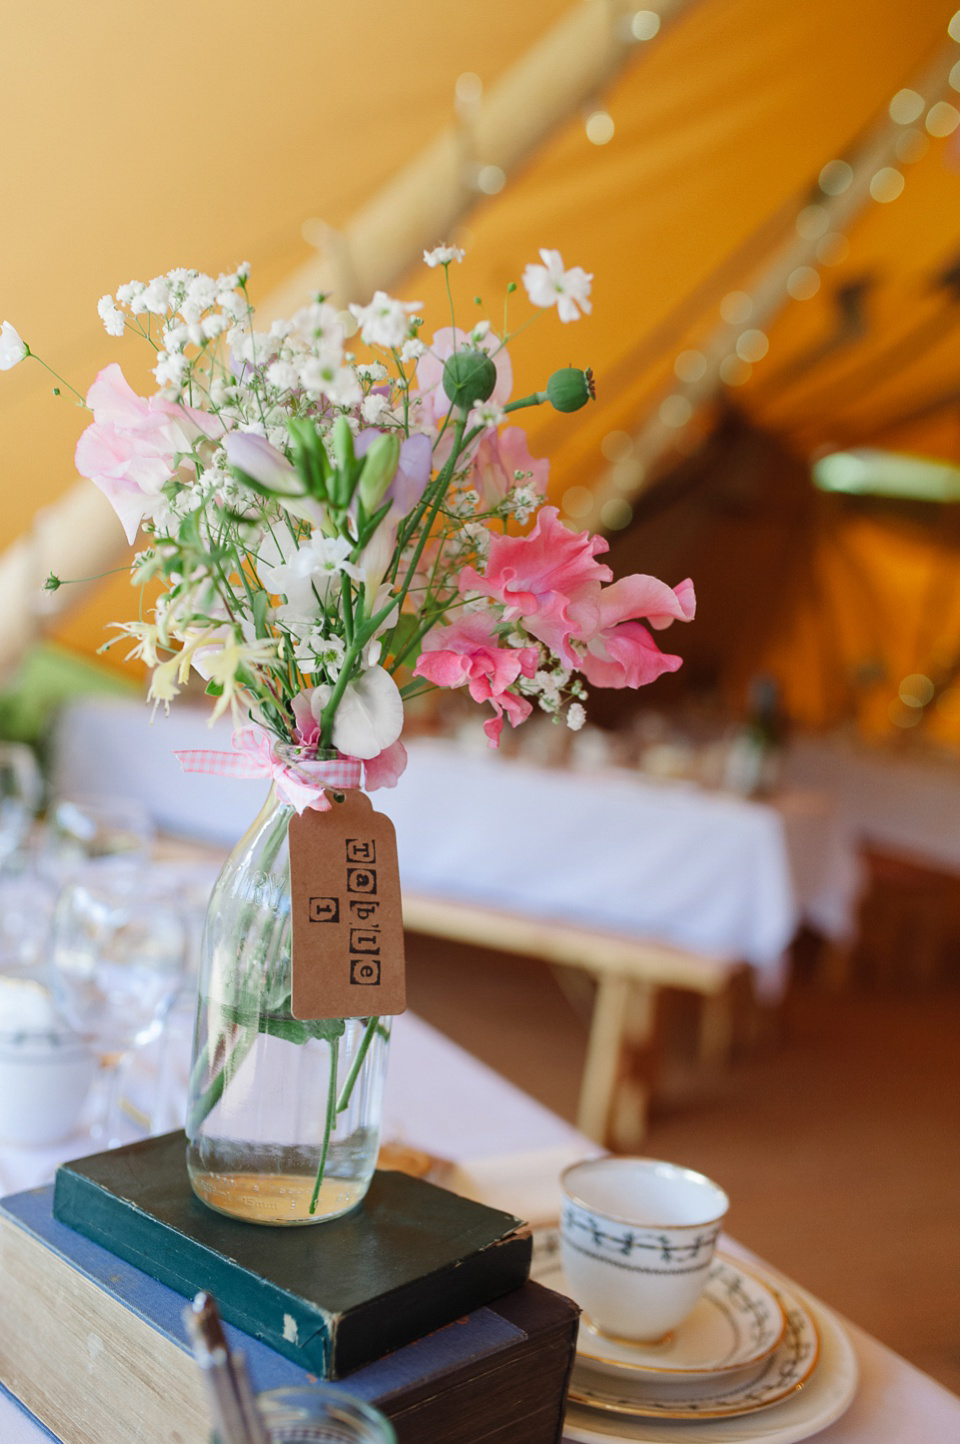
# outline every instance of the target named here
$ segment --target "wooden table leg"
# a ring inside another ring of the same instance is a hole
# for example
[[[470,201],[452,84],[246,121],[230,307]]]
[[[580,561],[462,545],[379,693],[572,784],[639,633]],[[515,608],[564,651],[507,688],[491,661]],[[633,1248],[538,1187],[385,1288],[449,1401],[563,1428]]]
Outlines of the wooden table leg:
[[[648,1081],[630,1068],[630,1054],[646,1052],[652,1037],[655,1015],[656,987],[648,983],[633,981],[620,974],[606,974],[599,977],[578,1112],[578,1127],[597,1142],[612,1145],[624,1151],[636,1150],[645,1133],[650,1092]]]
[[[600,1144],[605,1144],[612,1099],[620,1072],[629,981],[624,975],[604,974],[598,979],[579,1103],[577,1122],[580,1131]]]

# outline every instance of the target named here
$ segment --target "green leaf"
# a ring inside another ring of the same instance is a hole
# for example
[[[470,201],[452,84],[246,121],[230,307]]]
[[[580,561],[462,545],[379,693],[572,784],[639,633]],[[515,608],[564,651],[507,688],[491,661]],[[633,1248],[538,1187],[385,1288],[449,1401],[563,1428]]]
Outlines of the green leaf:
[[[267,615],[269,598],[265,591],[253,591],[252,600],[252,610],[256,636],[260,639],[267,637],[269,633],[267,622]]]

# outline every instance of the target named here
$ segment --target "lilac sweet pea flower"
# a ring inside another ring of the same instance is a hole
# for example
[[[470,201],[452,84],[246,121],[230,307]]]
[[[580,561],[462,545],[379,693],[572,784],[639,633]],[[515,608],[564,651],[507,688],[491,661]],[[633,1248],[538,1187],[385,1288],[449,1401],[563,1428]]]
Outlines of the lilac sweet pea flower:
[[[398,519],[408,513],[420,500],[429,480],[432,466],[432,445],[428,436],[419,432],[402,441],[396,473],[383,498],[392,502],[391,516]],[[361,458],[381,433],[372,427],[359,433],[355,440],[355,454]]]

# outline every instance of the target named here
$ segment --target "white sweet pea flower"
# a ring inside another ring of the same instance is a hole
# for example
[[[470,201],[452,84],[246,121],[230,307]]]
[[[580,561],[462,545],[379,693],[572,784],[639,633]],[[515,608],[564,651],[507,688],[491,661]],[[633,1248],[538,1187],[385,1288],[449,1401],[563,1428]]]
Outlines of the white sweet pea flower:
[[[410,327],[409,317],[421,309],[423,302],[402,302],[389,297],[385,292],[377,290],[370,304],[363,308],[351,302],[349,310],[361,328],[362,338],[366,344],[382,346],[388,348],[398,348],[408,339]]]
[[[527,264],[522,279],[530,300],[536,306],[546,308],[556,304],[560,321],[567,322],[578,320],[581,313],[589,313],[592,308],[589,297],[593,277],[580,267],[565,270],[560,252],[556,250],[540,249],[541,265]]]
[[[98,302],[98,313],[107,333],[117,337],[122,336],[125,328],[125,320],[122,310],[116,306],[113,297],[109,294],[104,294]]]
[[[347,685],[334,716],[331,739],[334,747],[342,754],[364,760],[373,758],[399,738],[403,725],[403,702],[398,688],[391,675],[380,666],[373,666]],[[331,693],[328,686],[318,686],[311,696],[311,711],[317,722],[321,719],[323,708]]]
[[[0,371],[10,370],[29,355],[28,348],[11,323],[4,321],[0,330]]]
[[[461,263],[466,255],[464,250],[451,245],[441,245],[431,250],[423,252],[423,260],[428,267],[434,268],[440,265],[446,266],[453,262]]]

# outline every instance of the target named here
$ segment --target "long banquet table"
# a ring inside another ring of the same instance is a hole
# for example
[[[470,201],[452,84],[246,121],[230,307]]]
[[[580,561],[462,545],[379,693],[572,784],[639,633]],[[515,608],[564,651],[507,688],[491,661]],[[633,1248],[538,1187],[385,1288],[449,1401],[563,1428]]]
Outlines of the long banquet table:
[[[839,942],[852,934],[859,879],[854,836],[835,815],[828,793],[794,790],[774,803],[750,801],[686,784],[661,785],[634,772],[610,767],[585,774],[501,758],[484,747],[468,748],[449,741],[421,738],[408,743],[409,766],[398,788],[375,793],[375,805],[392,818],[397,829],[402,883],[412,892],[618,933],[701,953],[737,958],[754,966],[758,992],[776,997],[784,981],[783,955],[803,921]],[[188,707],[155,718],[139,703],[97,699],[77,703],[65,716],[57,737],[54,785],[64,791],[111,793],[140,799],[165,831],[233,846],[255,814],[264,784],[181,774],[174,750],[205,747],[229,752],[232,730],[225,718],[211,731],[201,710]]]
[[[409,1014],[397,1019],[391,1056],[385,1135],[459,1163],[465,1180],[504,1180],[490,1200],[503,1207],[503,1190],[517,1189],[518,1211],[535,1196],[537,1200],[559,1199],[550,1182],[564,1158],[595,1151],[572,1127],[417,1018]],[[854,1325],[846,1324],[860,1368],[860,1386],[848,1413],[817,1436],[825,1444],[949,1444],[960,1439],[960,1400]],[[81,1140],[73,1140],[56,1151],[0,1150],[0,1173],[9,1191],[41,1180],[57,1161],[82,1151]],[[3,1444],[40,1444],[51,1436],[0,1390],[0,1439]],[[752,1416],[752,1425],[742,1438],[763,1441],[762,1415]],[[670,1434],[661,1421],[656,1432],[668,1444]],[[183,1076],[175,1068],[171,1075],[175,1082]],[[170,1105],[175,1108],[177,1087]]]

